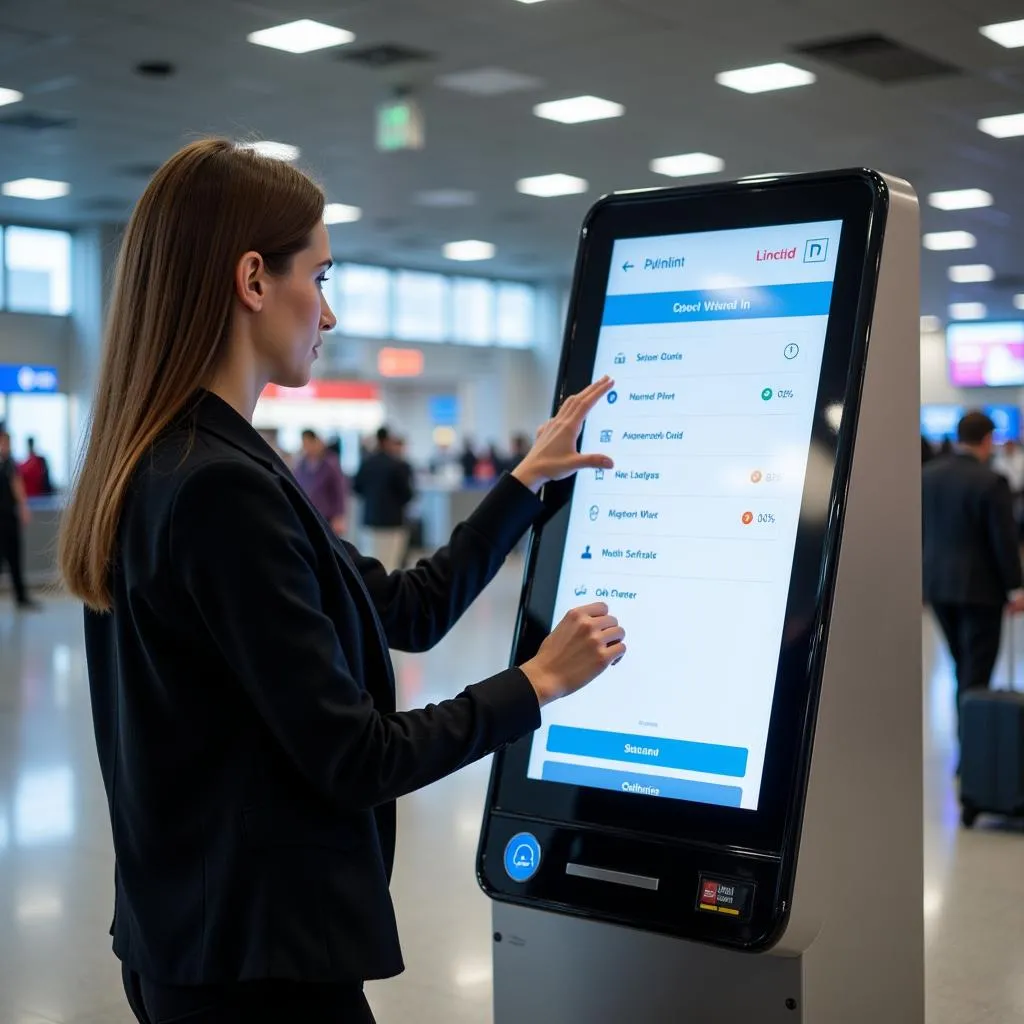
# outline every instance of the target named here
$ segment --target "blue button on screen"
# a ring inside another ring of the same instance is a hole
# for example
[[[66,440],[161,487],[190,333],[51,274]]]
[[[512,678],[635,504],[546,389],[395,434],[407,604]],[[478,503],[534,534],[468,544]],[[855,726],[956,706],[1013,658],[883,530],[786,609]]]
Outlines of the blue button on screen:
[[[694,771],[709,774],[743,778],[747,771],[748,751],[743,748],[696,742],[653,738],[648,736],[617,733],[556,725],[549,728],[547,748],[551,753],[590,757],[604,760],[633,762],[666,768]]]
[[[528,880],[535,874],[539,867],[541,858],[541,847],[535,836],[527,832],[523,832],[514,836],[507,844],[504,855],[504,865],[506,873],[513,881],[524,882]]]

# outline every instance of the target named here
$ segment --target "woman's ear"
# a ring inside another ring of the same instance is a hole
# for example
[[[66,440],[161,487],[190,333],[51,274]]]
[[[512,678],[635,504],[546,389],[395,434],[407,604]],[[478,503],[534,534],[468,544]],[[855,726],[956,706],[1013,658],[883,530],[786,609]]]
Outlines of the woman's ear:
[[[265,292],[264,283],[265,268],[262,256],[258,253],[251,251],[243,255],[236,266],[235,279],[236,294],[240,302],[252,312],[258,312],[262,310]]]

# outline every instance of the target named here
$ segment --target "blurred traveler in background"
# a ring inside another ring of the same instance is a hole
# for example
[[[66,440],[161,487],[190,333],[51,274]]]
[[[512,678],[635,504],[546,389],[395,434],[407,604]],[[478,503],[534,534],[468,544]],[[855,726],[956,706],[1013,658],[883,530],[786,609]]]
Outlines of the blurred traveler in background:
[[[529,451],[531,444],[530,438],[523,433],[517,433],[512,437],[511,444],[511,450],[505,466],[506,471],[510,472],[518,466]]]
[[[1013,499],[1015,520],[1018,526],[1018,535],[1020,535],[1022,520],[1022,501],[1024,501],[1024,450],[1015,440],[1007,440],[996,452],[992,462],[992,468],[1007,479]]]
[[[954,445],[952,439],[949,437],[944,438],[939,447],[938,456],[942,457],[946,457],[954,454]]]
[[[342,536],[346,529],[346,483],[338,461],[315,431],[307,429],[302,432],[302,451],[295,461],[293,470],[295,477],[313,504],[329,523],[335,535]]]
[[[364,459],[355,478],[353,488],[363,501],[363,524],[366,529],[372,555],[390,572],[399,568],[407,547],[406,508],[414,497],[411,466],[397,456],[388,427],[382,427],[376,432],[377,446],[375,451]]]
[[[397,798],[436,781],[539,728],[542,706],[578,691],[625,654],[623,630],[601,602],[570,611],[534,656],[424,710],[397,711],[391,648],[420,652],[437,645],[500,569],[515,541],[543,512],[538,489],[585,468],[612,467],[608,456],[576,451],[583,420],[612,386],[607,378],[565,401],[513,478],[508,476],[432,558],[414,571],[393,574],[332,534],[299,486],[251,426],[256,403],[269,382],[296,388],[308,383],[325,332],[337,323],[321,288],[332,258],[321,189],[291,165],[218,139],[189,144],[156,172],[130,218],[118,259],[86,453],[62,524],[59,567],[70,592],[85,601],[85,640],[94,727],[116,855],[113,941],[129,1003],[141,1024],[372,1024],[363,982],[398,975],[404,966],[389,885],[394,860]],[[383,480],[397,461],[383,450],[368,459]]]
[[[503,461],[495,446],[491,444],[477,460],[474,470],[473,479],[478,484],[492,484],[503,470]]]
[[[924,597],[931,605],[948,644],[956,669],[958,714],[961,699],[969,689],[988,688],[999,651],[1004,608],[1009,604],[1013,612],[1024,612],[1021,559],[1008,482],[988,465],[993,453],[994,423],[984,412],[967,412],[958,425],[958,449],[951,457],[932,460],[923,470]]]
[[[50,496],[53,492],[48,462],[46,458],[37,452],[34,438],[30,437],[27,440],[28,457],[18,467],[27,498]]]
[[[930,442],[922,435],[921,438],[921,461],[923,465],[935,458],[936,454]]]
[[[471,439],[465,438],[463,450],[459,458],[459,462],[462,468],[464,482],[471,485],[474,481],[478,459]]]
[[[6,430],[0,428],[0,576],[6,567],[10,571],[16,606],[23,610],[35,610],[39,607],[30,597],[23,577],[22,527],[28,524],[30,517],[26,492],[11,451],[11,438]]]

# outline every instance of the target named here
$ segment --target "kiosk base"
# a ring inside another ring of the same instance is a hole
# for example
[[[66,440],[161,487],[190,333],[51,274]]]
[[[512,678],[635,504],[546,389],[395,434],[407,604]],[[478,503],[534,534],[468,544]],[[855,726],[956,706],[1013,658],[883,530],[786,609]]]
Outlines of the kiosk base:
[[[837,1024],[854,1019],[826,1013],[813,1018],[803,1015],[803,966],[800,958],[746,955],[597,922],[498,903],[493,906],[495,1024],[569,1024],[807,1024]],[[886,1020],[912,1021],[895,1013]]]

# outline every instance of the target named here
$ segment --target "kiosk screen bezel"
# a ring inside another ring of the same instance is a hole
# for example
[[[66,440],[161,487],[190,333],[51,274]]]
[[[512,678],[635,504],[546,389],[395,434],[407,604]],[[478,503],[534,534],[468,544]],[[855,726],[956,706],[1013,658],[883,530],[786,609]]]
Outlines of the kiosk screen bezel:
[[[750,810],[608,791],[529,779],[527,769],[533,736],[524,737],[496,755],[488,797],[488,811],[589,827],[780,854],[799,823],[810,759],[845,495],[848,486],[865,354],[889,191],[882,177],[866,170],[803,175],[762,182],[609,196],[591,209],[582,232],[554,405],[591,382],[614,243],[619,239],[841,220],[842,229],[810,444],[815,448],[816,466],[831,465],[831,486],[821,488],[821,473],[805,481],[758,808]],[[531,658],[549,631],[563,555],[573,480],[545,487],[546,517],[532,534],[513,649],[513,665]]]

